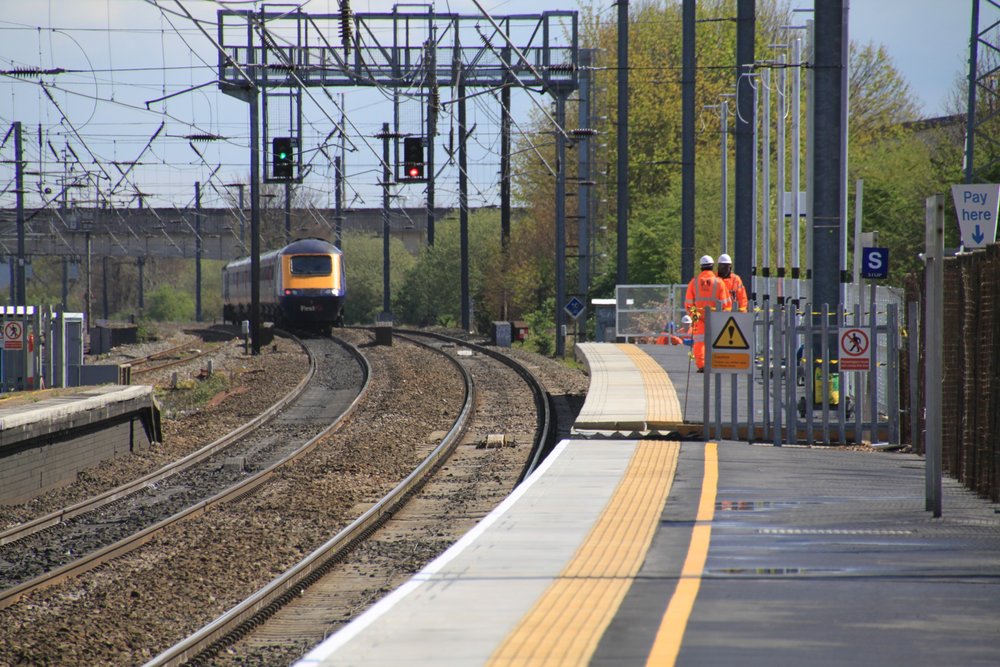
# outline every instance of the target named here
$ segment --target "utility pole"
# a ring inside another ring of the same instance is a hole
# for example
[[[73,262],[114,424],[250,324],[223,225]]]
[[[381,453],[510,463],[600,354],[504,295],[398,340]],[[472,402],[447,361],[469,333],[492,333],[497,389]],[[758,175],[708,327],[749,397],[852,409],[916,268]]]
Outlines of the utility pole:
[[[555,231],[556,265],[556,298],[555,309],[556,337],[555,356],[560,357],[565,356],[566,314],[563,307],[566,303],[565,268],[566,245],[565,238],[565,214],[566,184],[565,151],[566,139],[564,135],[566,95],[557,89],[554,94],[556,98],[556,189],[555,197],[556,219]]]
[[[459,61],[455,65],[458,70],[458,85],[457,89],[459,112],[459,187],[460,217],[461,281],[461,315],[463,331],[469,332],[472,328],[469,265],[469,230],[467,156],[467,131],[466,88]]]
[[[22,126],[20,121],[15,121],[13,129],[15,136],[15,177],[17,220],[17,245],[16,298],[15,305],[26,306],[26,285],[25,272],[26,268],[25,247],[24,182],[24,171],[22,135]]]
[[[259,104],[259,88],[254,84],[248,90],[250,106],[251,178],[251,297],[250,324],[251,348],[253,355],[259,355],[261,347],[260,289],[260,153]],[[249,50],[249,61],[253,63],[255,48]]]
[[[629,62],[628,53],[629,31],[629,0],[617,0],[618,8],[617,18],[618,32],[617,54],[618,58],[617,97],[618,106],[617,111],[618,128],[617,134],[617,261],[616,282],[621,285],[628,284],[628,233],[629,187],[628,117],[629,109]]]
[[[682,284],[688,284],[694,275],[695,251],[695,156],[696,58],[696,0],[683,0],[682,11],[682,155],[681,270]]]
[[[508,282],[505,277],[508,269],[510,238],[511,210],[511,178],[510,161],[511,139],[510,131],[511,125],[510,109],[511,99],[510,86],[505,84],[501,89],[501,120],[500,191],[501,245],[502,259],[501,265],[504,273],[502,284],[502,301],[500,317],[505,321],[508,317]],[[504,60],[509,63],[510,51],[508,47],[504,51]]]
[[[341,156],[335,156],[334,161],[335,191],[335,233],[334,244],[338,249],[342,248],[343,201],[343,177],[341,160]]]
[[[426,212],[427,232],[427,245],[434,246],[435,216],[435,138],[437,134],[437,116],[439,104],[439,91],[436,78],[436,44],[435,33],[432,29],[427,49],[429,84],[429,99],[426,126],[427,130],[425,171],[427,178]]]
[[[721,236],[721,252],[728,252],[728,175],[727,171],[728,161],[728,102],[724,100],[720,102],[721,126]]]
[[[389,216],[390,194],[390,139],[393,135],[389,128],[389,123],[384,122],[379,136],[383,143],[382,160],[383,164],[382,187],[382,210],[383,262],[383,320],[391,320],[390,285],[390,223]]]
[[[202,268],[201,264],[202,254],[202,248],[201,225],[202,220],[201,207],[201,197],[200,182],[195,182],[195,257],[196,261],[195,312],[195,319],[198,323],[202,321]]]
[[[284,187],[284,223],[285,233],[284,237],[286,245],[291,242],[291,199],[292,193],[291,186],[291,182],[285,182]]]
[[[842,191],[844,159],[843,151],[844,143],[843,106],[847,92],[843,86],[843,74],[847,49],[845,30],[846,0],[826,0],[815,5],[815,103],[811,106],[814,134],[812,267],[813,311],[819,311],[825,303],[830,306],[830,312],[839,313],[841,274],[841,234],[843,201]],[[817,335],[813,342],[816,358],[821,358],[821,340]],[[838,348],[835,335],[831,335],[829,344],[833,359]],[[824,404],[828,392],[824,387]]]
[[[752,247],[753,217],[753,193],[752,186],[755,158],[754,160],[752,131],[755,124],[753,102],[753,86],[750,76],[755,60],[755,0],[737,0],[736,89],[735,160],[734,247],[737,251],[734,258],[734,271],[741,276],[750,275],[752,260],[748,251]]]

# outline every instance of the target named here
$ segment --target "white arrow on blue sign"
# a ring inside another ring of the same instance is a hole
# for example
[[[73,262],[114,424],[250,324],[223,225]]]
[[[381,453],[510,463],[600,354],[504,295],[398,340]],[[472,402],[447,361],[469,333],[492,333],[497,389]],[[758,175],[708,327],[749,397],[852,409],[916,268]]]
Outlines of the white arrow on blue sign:
[[[998,208],[1000,208],[1000,184],[965,184],[951,186],[960,229],[962,244],[965,248],[978,248],[995,242],[996,237]]]
[[[584,309],[585,305],[581,300],[574,296],[568,301],[564,307],[564,309],[574,320],[579,318]]]

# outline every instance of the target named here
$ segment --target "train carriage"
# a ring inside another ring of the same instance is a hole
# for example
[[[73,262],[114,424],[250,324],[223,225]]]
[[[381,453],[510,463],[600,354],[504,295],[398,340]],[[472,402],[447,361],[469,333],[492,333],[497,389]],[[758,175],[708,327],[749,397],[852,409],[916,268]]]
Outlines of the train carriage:
[[[280,249],[262,254],[260,260],[260,304],[261,318],[283,327],[329,332],[333,326],[343,326],[343,311],[346,294],[346,275],[342,251],[323,239],[307,238],[296,240]],[[247,257],[229,263],[223,269],[222,281],[223,297],[223,316],[226,321],[234,323],[249,319],[251,302],[251,259]]]

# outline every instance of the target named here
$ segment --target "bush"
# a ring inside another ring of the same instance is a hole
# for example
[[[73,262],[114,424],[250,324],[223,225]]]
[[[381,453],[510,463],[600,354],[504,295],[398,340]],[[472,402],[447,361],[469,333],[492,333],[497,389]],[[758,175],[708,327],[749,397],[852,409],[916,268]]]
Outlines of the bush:
[[[171,286],[164,284],[156,288],[149,296],[146,311],[148,318],[155,321],[190,321],[194,319],[195,304],[192,295],[182,292]]]

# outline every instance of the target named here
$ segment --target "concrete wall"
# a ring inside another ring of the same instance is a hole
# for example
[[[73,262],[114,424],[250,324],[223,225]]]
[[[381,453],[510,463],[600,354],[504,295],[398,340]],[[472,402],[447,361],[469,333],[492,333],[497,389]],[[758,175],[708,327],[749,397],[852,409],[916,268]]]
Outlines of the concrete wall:
[[[4,452],[0,460],[0,503],[6,504],[23,503],[42,493],[73,483],[79,472],[111,459],[148,449],[151,443],[140,419],[136,417],[119,423],[108,422],[90,428],[83,432],[58,434],[63,437],[41,442],[27,442],[20,450]]]
[[[23,503],[40,494],[75,481],[79,472],[105,461],[148,449],[152,443],[161,439],[158,408],[152,397],[151,388],[130,387],[126,390],[103,389],[95,396],[93,391],[82,394],[79,400],[63,398],[37,404],[30,410],[0,416],[0,504]]]

